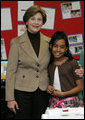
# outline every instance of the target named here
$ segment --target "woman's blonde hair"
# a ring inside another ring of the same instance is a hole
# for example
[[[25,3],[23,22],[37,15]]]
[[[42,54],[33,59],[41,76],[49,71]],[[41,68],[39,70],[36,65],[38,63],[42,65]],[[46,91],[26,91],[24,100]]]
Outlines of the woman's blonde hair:
[[[26,23],[30,17],[31,17],[37,13],[39,12],[39,14],[40,12],[43,18],[43,23],[44,25],[47,19],[47,16],[45,10],[44,10],[37,5],[32,5],[34,6],[29,7],[26,11],[23,17],[23,20],[25,24],[26,24]]]

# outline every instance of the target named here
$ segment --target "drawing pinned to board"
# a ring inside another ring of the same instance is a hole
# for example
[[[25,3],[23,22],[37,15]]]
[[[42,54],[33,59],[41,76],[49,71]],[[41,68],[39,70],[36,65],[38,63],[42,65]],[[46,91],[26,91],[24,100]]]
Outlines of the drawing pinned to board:
[[[2,59],[1,64],[1,80],[4,79],[2,80],[6,80],[6,76],[7,68],[8,61],[6,60],[3,61]]]
[[[12,30],[12,19],[11,21],[12,16],[11,18],[11,13],[10,8],[1,8],[1,31]]]
[[[44,29],[49,29],[53,30],[54,29],[54,25],[55,21],[54,23],[55,19],[55,10],[56,9],[52,8],[40,7],[42,8],[46,11],[47,15],[47,19],[46,23],[41,27]]]
[[[1,60],[6,60],[7,58],[5,46],[4,38],[1,38]]]
[[[82,48],[83,50],[83,39],[82,34],[74,34],[72,35],[68,35],[68,39],[71,53],[74,55],[80,54],[81,50]]]
[[[34,1],[18,1],[18,21],[23,21],[23,16],[26,10],[27,9],[31,6],[34,5]]]
[[[79,55],[81,51],[83,48],[83,44],[79,44],[81,45],[74,45],[70,46],[70,50],[73,56],[74,55]]]
[[[18,36],[22,35],[27,29],[25,25],[21,24],[18,24]]]
[[[83,43],[83,38],[82,34],[71,34],[73,35],[68,35],[69,44],[76,44]]]
[[[81,17],[81,12],[80,1],[75,1],[77,2],[73,2],[61,3],[62,17],[63,19],[74,18]]]

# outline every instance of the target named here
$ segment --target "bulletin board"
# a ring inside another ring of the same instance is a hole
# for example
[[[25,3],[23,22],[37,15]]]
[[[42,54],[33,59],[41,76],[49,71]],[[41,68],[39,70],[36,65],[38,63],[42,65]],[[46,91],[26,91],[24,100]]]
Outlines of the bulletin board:
[[[41,28],[41,32],[45,35],[49,37],[51,37],[57,30],[64,31],[68,37],[69,41],[70,49],[72,53],[74,58],[76,59],[80,59],[80,52],[81,50],[84,46],[84,1],[1,1],[1,50],[2,54],[1,55],[1,59],[8,59],[9,52],[10,48],[10,43],[11,39],[15,38],[16,37],[21,35],[26,29],[24,23],[22,19],[24,13],[26,9],[32,5],[38,5],[44,9],[46,11],[47,15],[47,21],[45,25]]]

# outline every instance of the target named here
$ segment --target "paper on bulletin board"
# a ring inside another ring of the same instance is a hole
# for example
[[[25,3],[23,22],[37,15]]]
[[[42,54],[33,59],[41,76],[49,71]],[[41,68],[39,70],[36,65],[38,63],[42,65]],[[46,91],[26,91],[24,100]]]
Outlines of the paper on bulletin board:
[[[68,39],[71,53],[73,54],[71,55],[76,55],[80,54],[80,53],[83,48],[83,38],[82,34],[71,34],[73,35],[68,35]]]
[[[30,6],[34,5],[34,1],[18,1],[18,21],[23,21],[23,16],[25,12]]]
[[[54,29],[54,25],[55,21],[54,23],[55,19],[55,9],[54,8],[50,8],[42,7],[46,12],[47,16],[47,20],[46,23],[41,27],[44,29],[52,29],[53,30]]]
[[[23,24],[18,24],[18,36],[22,35],[27,29],[25,25]]]
[[[75,1],[77,2],[73,2],[61,3],[62,19],[63,17],[63,19],[74,18],[81,17],[81,12],[80,1]]]
[[[1,61],[1,79],[6,80],[7,67],[8,61],[7,60],[5,61]]]
[[[1,38],[1,60],[6,60],[7,58],[5,46],[4,38]]]
[[[8,30],[12,30],[12,26],[11,13],[10,8],[1,8],[1,31]]]
[[[82,34],[74,34],[72,35],[68,35],[69,44],[72,44],[83,43],[83,38]]]
[[[83,48],[83,44],[78,44],[80,45],[74,45],[70,46],[70,50],[73,56],[74,55],[79,55],[81,51]]]

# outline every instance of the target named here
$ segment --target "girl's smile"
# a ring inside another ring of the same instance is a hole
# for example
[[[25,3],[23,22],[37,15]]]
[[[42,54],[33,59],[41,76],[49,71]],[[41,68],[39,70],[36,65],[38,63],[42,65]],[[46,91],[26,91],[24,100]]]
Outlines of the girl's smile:
[[[56,40],[52,48],[52,52],[55,58],[59,58],[58,59],[64,56],[64,52],[65,53],[67,49],[66,44],[64,39],[58,39],[60,40]]]

